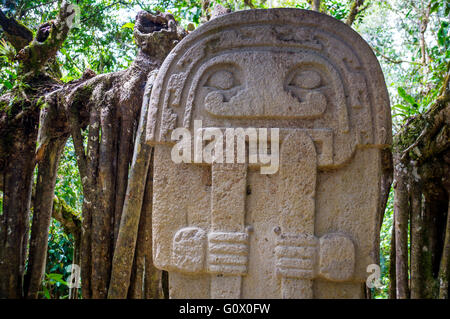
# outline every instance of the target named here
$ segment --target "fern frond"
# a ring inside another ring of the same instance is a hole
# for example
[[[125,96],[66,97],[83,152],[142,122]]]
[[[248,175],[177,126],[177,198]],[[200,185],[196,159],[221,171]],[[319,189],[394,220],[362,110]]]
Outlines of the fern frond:
[[[15,55],[16,57],[16,52],[15,48],[8,42],[4,40],[6,39],[0,39],[0,57],[2,57],[6,59],[7,61],[12,63],[14,60]]]

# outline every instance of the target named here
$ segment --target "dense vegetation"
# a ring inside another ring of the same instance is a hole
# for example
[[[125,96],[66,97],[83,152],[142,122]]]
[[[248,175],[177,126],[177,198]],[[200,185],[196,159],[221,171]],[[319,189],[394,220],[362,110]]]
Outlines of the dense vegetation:
[[[170,12],[184,29],[191,29],[208,20],[215,4],[220,4],[232,11],[254,8],[283,7],[293,7],[305,9],[317,9],[349,24],[371,45],[383,68],[391,99],[394,134],[398,133],[412,118],[429,111],[444,92],[450,59],[450,0],[444,0],[335,0],[307,1],[301,0],[257,1],[141,0],[80,0],[75,2],[80,7],[79,23],[71,30],[55,58],[61,73],[59,78],[65,83],[81,78],[86,69],[102,74],[128,69],[138,53],[133,37],[136,13],[140,10]],[[49,233],[48,252],[44,281],[39,295],[43,298],[69,298],[68,281],[73,260],[75,236],[53,217]],[[63,151],[57,174],[55,193],[58,200],[77,216],[81,216],[83,205],[83,187],[78,168],[73,140],[69,137]],[[381,279],[382,287],[372,289],[372,298],[385,298],[395,296],[390,282],[395,276],[395,255],[391,244],[394,224],[394,194],[391,189],[388,200],[381,230],[380,261],[382,275]],[[41,24],[56,18],[61,1],[47,0],[22,0],[12,1],[4,0],[2,10],[5,16],[19,21],[31,30],[37,30]],[[0,29],[0,96],[22,85],[20,77],[21,67],[16,58],[18,52],[5,36],[5,32]],[[411,143],[397,141],[400,147],[407,148]],[[3,195],[0,191],[0,214],[1,216]],[[411,233],[408,227],[408,246]],[[436,291],[426,296],[436,296]],[[83,131],[85,140],[88,133]],[[440,221],[446,221],[445,215]]]

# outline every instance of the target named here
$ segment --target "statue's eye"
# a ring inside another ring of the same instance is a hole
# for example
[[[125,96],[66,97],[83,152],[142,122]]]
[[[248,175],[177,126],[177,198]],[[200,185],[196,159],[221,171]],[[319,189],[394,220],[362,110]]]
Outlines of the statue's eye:
[[[284,89],[288,92],[300,102],[304,102],[309,101],[310,94],[315,93],[323,95],[323,90],[326,85],[327,80],[320,71],[313,69],[313,67],[308,65],[304,65],[306,66],[297,67],[291,70],[288,74],[285,80],[285,84]]]
[[[235,78],[232,72],[224,70],[220,70],[210,75],[210,76],[207,81],[206,86],[214,88],[221,90],[228,90],[234,87],[236,84]]]
[[[313,89],[318,88],[321,84],[321,79],[320,75],[316,72],[311,70],[303,70],[305,71],[300,71],[294,75],[288,85],[291,86],[295,86],[302,89]]]

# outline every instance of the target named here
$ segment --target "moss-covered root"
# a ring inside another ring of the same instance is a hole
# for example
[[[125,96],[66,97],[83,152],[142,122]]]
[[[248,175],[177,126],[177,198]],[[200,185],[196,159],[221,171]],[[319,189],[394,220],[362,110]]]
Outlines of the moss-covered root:
[[[72,208],[62,199],[55,196],[53,202],[53,208],[52,217],[56,219],[63,226],[65,233],[72,234],[75,238],[79,238],[81,231],[81,225],[82,221],[81,214]]]

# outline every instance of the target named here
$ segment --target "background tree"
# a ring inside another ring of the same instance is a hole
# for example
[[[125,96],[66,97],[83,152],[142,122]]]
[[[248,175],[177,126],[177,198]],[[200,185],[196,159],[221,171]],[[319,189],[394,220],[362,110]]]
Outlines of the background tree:
[[[164,57],[184,34],[174,21],[190,31],[216,14],[213,8],[219,3],[229,11],[254,8],[291,7],[316,10],[349,24],[365,38],[379,58],[390,91],[394,122],[394,192],[389,192],[393,171],[386,169],[382,184],[383,200],[380,205],[386,208],[380,233],[380,260],[383,288],[368,290],[368,297],[385,298],[448,298],[449,259],[448,168],[448,105],[449,21],[450,5],[448,0],[396,0],[384,1],[362,0],[213,1],[79,0],[81,25],[68,31],[65,18],[72,13],[64,2],[48,0],[4,1],[0,14],[0,143],[0,295],[7,297],[68,298],[67,280],[71,263],[82,264],[82,293],[72,289],[70,297],[96,298],[111,297],[153,298],[162,296],[161,273],[151,267],[149,222],[151,218],[151,165],[148,160],[151,149],[140,147],[139,123],[146,120],[141,111],[142,99],[151,91],[151,81]],[[161,29],[166,36],[158,42],[155,36]],[[142,13],[135,19],[136,13],[142,10],[155,14]],[[173,15],[156,15],[157,10]],[[127,197],[127,192],[140,195]]]
[[[69,17],[73,11],[68,3],[63,1],[56,20],[40,25],[32,42],[19,51],[15,58],[18,62],[18,83],[11,92],[2,96],[2,127],[4,166],[2,170],[5,177],[2,224],[2,283],[0,291],[3,296],[36,298],[41,285],[47,247],[47,237],[52,209],[57,167],[62,148],[71,132],[83,188],[82,227],[81,231],[80,258],[83,280],[83,297],[88,298],[106,298],[110,277],[112,253],[117,236],[127,183],[128,167],[131,162],[134,137],[148,73],[159,66],[167,54],[186,33],[177,27],[172,15],[154,14],[142,11],[137,15],[134,36],[139,49],[135,59],[127,70],[98,76],[87,68],[81,79],[63,84],[48,71],[69,30]],[[22,283],[27,254],[28,222],[33,172],[35,162],[39,163],[33,207],[33,218],[27,275]],[[88,137],[85,146],[82,130]],[[5,141],[8,134],[12,142]],[[39,146],[35,150],[36,140]],[[18,134],[20,128],[24,133]],[[153,266],[145,268],[150,271]]]

